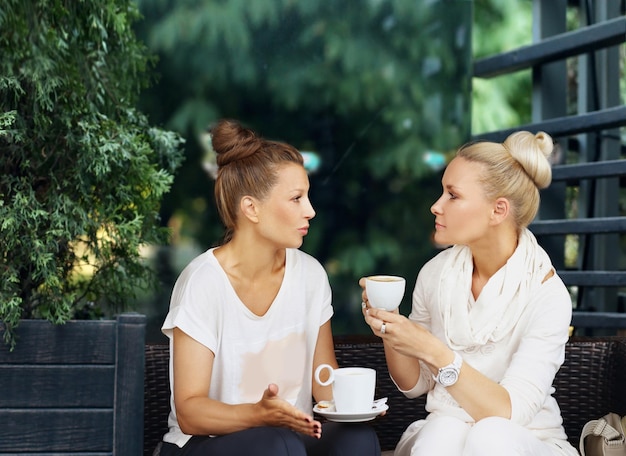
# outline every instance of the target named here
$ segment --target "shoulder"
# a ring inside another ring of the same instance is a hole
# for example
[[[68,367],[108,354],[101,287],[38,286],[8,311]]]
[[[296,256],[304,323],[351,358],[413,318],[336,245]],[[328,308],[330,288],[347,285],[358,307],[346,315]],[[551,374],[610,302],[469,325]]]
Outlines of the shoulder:
[[[555,272],[554,275],[544,281],[540,286],[536,288],[529,301],[529,314],[530,320],[540,327],[546,326],[545,330],[548,332],[557,329],[555,328],[569,327],[571,320],[573,303],[572,305],[572,299],[568,290],[558,275]]]
[[[549,277],[545,278],[541,285],[539,287],[537,293],[537,298],[549,303],[551,303],[555,306],[566,308],[567,310],[571,310],[572,306],[572,300],[569,292],[559,275],[555,271]]]
[[[315,258],[309,254],[298,249],[287,249],[287,266],[286,277],[289,277],[288,283],[291,288],[298,288],[303,292],[310,296],[322,296],[326,299],[329,299],[331,293],[328,275],[320,262]]]
[[[220,272],[220,266],[213,254],[214,249],[210,249],[195,257],[187,265],[180,274],[177,280],[177,285],[179,286],[187,284],[192,284],[199,281],[206,283],[207,281],[214,280],[218,280],[222,275]]]
[[[287,262],[290,267],[297,268],[301,268],[305,271],[309,273],[320,273],[326,275],[325,270],[321,264],[316,258],[309,254],[298,249],[287,249]]]

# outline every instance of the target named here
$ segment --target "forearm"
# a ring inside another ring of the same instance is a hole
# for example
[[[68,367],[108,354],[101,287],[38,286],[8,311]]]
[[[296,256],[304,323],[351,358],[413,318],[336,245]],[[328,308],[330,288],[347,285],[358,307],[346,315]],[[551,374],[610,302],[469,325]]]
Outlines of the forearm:
[[[253,404],[242,404],[232,405],[207,398],[195,397],[184,400],[180,404],[176,402],[176,409],[178,424],[184,433],[190,435],[222,435],[258,426],[264,424],[258,407]]]
[[[313,397],[316,402],[325,401],[323,400],[329,401],[333,399],[332,390],[332,386],[321,386],[314,381],[312,389],[313,391]]]
[[[511,402],[509,394],[507,390],[499,384],[493,381],[466,363],[462,364],[458,380],[454,385],[447,387],[448,391],[463,409],[477,422],[484,418],[495,416],[511,419]],[[432,370],[436,376],[437,369],[433,367]]]
[[[416,385],[419,379],[421,367],[419,362],[416,358],[404,355],[392,348],[388,342],[384,342],[384,350],[390,375],[400,390],[408,391]]]
[[[330,320],[321,326],[315,350],[313,364],[313,372],[320,364],[327,364],[335,368],[339,368],[336,358]],[[313,377],[312,382],[312,392],[314,399],[318,402],[324,400],[332,400],[332,385],[323,386],[319,385]]]

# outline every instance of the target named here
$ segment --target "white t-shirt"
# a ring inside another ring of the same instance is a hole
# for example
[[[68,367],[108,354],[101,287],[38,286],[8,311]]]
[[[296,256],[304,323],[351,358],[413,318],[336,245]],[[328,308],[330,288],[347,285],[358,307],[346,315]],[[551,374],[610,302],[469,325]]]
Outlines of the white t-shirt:
[[[183,270],[173,289],[169,311],[161,330],[170,338],[170,385],[173,392],[173,328],[177,327],[191,337],[211,350],[215,355],[209,394],[210,398],[229,404],[254,403],[260,400],[269,383],[278,384],[280,396],[308,414],[312,412],[312,366],[319,328],[332,317],[331,291],[326,272],[316,259],[298,249],[287,249],[284,278],[276,298],[264,316],[257,316],[244,305],[235,292],[225,272],[210,249],[197,257]],[[163,440],[182,447],[192,436],[183,433],[178,426],[173,394],[170,399],[169,431]]]

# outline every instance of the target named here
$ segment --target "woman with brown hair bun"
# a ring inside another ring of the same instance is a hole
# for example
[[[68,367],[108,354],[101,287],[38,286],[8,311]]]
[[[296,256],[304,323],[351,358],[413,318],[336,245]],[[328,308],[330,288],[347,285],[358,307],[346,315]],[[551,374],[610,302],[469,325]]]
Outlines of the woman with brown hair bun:
[[[215,201],[225,228],[224,242],[198,256],[183,270],[174,287],[169,311],[162,328],[170,341],[170,379],[172,394],[168,433],[164,436],[161,454],[165,456],[259,455],[276,456],[300,456],[352,454],[377,456],[381,451],[375,432],[365,424],[321,423],[312,417],[312,396],[317,401],[332,399],[332,391],[313,382],[313,371],[323,362],[337,368],[330,322],[333,311],[327,274],[319,262],[299,249],[315,214],[308,196],[309,183],[301,155],[292,145],[264,139],[234,121],[222,120],[211,131],[212,146],[217,156],[218,169],[215,186]]]

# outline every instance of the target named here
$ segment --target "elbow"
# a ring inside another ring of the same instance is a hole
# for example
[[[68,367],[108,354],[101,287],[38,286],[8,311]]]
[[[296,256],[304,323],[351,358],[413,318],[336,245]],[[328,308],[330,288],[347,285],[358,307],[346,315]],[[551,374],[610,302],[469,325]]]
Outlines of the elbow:
[[[177,419],[178,425],[180,429],[184,434],[189,435],[196,435],[197,431],[194,425],[186,418],[184,414],[177,413]]]
[[[483,406],[475,409],[475,413],[472,414],[472,418],[477,422],[491,418],[501,418],[507,420],[512,421],[513,417],[513,409],[511,397],[506,389],[502,388],[500,394],[495,394],[492,401],[487,405],[483,404]]]
[[[198,418],[196,413],[193,413],[193,407],[189,407],[190,404],[186,401],[177,401],[176,404],[176,418],[178,426],[183,433],[187,435],[200,435],[201,433],[198,427]]]
[[[406,382],[400,382],[391,377],[392,380],[398,390],[406,397],[410,399],[413,399],[421,396],[429,391],[429,386],[419,381],[414,382],[410,381]]]
[[[509,406],[510,420],[522,426],[527,426],[537,415],[549,400],[555,401],[551,396],[544,396],[541,392],[512,390],[509,391]]]

